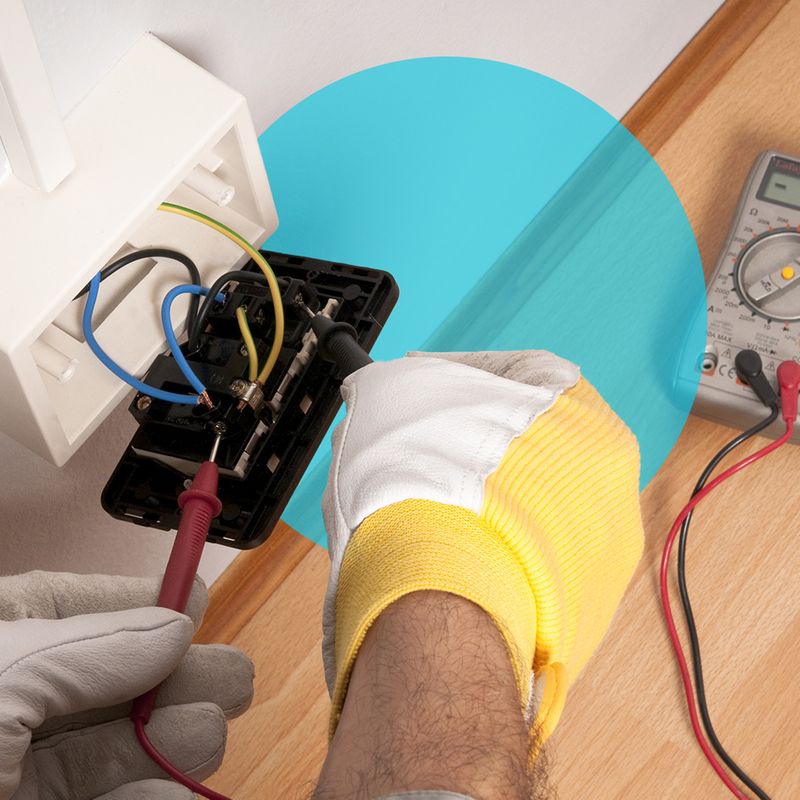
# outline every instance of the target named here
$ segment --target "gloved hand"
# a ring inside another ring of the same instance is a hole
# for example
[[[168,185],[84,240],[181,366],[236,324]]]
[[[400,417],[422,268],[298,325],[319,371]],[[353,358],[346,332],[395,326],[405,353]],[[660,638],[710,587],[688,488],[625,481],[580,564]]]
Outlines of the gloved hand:
[[[189,800],[193,793],[167,779],[139,747],[129,718],[130,700],[166,679],[147,729],[152,741],[172,763],[200,781],[220,767],[226,739],[226,720],[245,711],[252,699],[253,667],[248,657],[227,645],[189,645],[205,609],[208,595],[201,581],[196,581],[186,616],[153,606],[161,580],[90,575],[33,572],[0,579],[0,800]]]
[[[345,379],[342,389],[348,414],[333,436],[333,460],[323,506],[332,564],[325,606],[323,646],[326,674],[333,701],[332,729],[336,725],[357,651],[369,626],[390,603],[412,591],[439,590],[461,595],[483,608],[493,618],[506,642],[528,718],[537,710],[537,733],[545,739],[557,722],[569,683],[578,675],[605,632],[642,552],[642,533],[638,495],[639,456],[635,438],[574,365],[542,350],[517,352],[416,354],[391,362],[370,364]]]

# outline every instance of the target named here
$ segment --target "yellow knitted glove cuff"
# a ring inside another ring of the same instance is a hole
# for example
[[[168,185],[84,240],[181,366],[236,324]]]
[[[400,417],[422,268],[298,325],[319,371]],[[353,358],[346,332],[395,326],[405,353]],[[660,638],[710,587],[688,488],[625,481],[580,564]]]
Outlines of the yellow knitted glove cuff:
[[[331,733],[338,723],[353,664],[368,629],[383,610],[400,597],[416,591],[435,590],[449,592],[474,602],[489,614],[499,629],[506,644],[523,703],[527,701],[536,635],[536,608],[533,595],[522,567],[497,533],[476,514],[463,508],[424,500],[407,500],[380,509],[362,522],[349,543],[342,566],[337,594],[335,643],[336,672],[331,723]]]
[[[479,514],[462,508],[424,500],[405,500],[379,510],[360,523],[345,551],[336,600],[335,656],[337,673],[333,696],[332,730],[337,724],[354,659],[370,625],[392,601],[417,590],[445,590],[475,602],[493,618],[508,648],[523,704],[528,702],[530,668],[536,670],[538,701],[537,726],[539,735],[545,740],[558,721],[569,681],[574,680],[604,635],[640,556],[643,539],[638,496],[639,454],[635,438],[590,384],[582,379],[511,443],[497,467],[485,480],[483,504]]]

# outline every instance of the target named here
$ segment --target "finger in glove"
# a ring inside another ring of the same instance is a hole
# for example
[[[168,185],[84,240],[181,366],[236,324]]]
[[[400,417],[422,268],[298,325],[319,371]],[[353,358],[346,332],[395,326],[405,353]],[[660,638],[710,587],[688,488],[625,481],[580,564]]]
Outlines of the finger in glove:
[[[0,621],[11,621],[30,618],[47,619],[63,619],[79,615],[125,610],[155,605],[161,585],[161,576],[144,578],[138,577],[95,575],[34,571],[18,575],[0,577]],[[202,580],[196,576],[186,613],[198,628],[208,603],[208,592]]]
[[[176,669],[160,687],[156,700],[156,707],[160,707],[208,701],[221,708],[226,718],[231,719],[245,712],[252,701],[254,670],[252,662],[244,653],[236,648],[225,645],[192,645]],[[34,742],[51,735],[129,717],[131,703],[124,703],[105,708],[91,710],[63,717],[55,717],[46,721],[33,735]]]
[[[32,749],[41,800],[89,800],[115,790],[127,783],[166,777],[156,764],[142,751],[129,720],[118,721],[57,735],[37,742]],[[210,703],[197,703],[156,709],[147,726],[147,734],[157,749],[179,769],[199,781],[206,779],[220,767],[226,741],[227,727],[222,710]]]

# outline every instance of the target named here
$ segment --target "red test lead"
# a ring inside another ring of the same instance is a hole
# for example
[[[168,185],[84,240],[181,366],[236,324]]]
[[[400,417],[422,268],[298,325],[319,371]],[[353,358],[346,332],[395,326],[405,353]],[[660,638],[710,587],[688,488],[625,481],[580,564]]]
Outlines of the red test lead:
[[[669,563],[675,540],[682,524],[695,507],[719,485],[743,469],[770,454],[790,440],[798,413],[798,394],[800,390],[800,366],[792,361],[784,361],[778,366],[777,374],[780,391],[781,413],[786,425],[786,430],[779,438],[738,462],[723,472],[693,496],[675,519],[667,537],[661,560],[660,575],[660,595],[669,636],[676,656],[686,697],[693,732],[706,758],[733,796],[742,800],[749,800],[748,796],[738,787],[717,758],[703,731],[698,716],[692,680],[672,612],[669,593]]]
[[[221,511],[222,505],[217,495],[219,472],[215,460],[224,429],[217,433],[209,460],[202,463],[191,485],[177,499],[182,512],[180,522],[167,565],[156,605],[183,613],[186,609],[205,543],[212,521]],[[155,687],[134,700],[130,717],[134,724],[136,734],[142,748],[159,767],[177,782],[187,787],[196,794],[211,800],[229,800],[229,798],[204,786],[183,773],[161,754],[148,738],[145,728],[151,714],[159,687]]]

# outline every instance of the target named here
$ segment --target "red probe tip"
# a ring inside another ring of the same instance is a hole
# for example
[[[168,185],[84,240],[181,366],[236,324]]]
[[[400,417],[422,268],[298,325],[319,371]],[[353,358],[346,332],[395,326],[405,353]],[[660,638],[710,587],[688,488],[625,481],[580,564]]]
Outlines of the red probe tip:
[[[794,422],[798,415],[798,393],[800,393],[800,365],[793,361],[784,361],[778,366],[777,374],[780,390],[781,409],[784,420]]]

